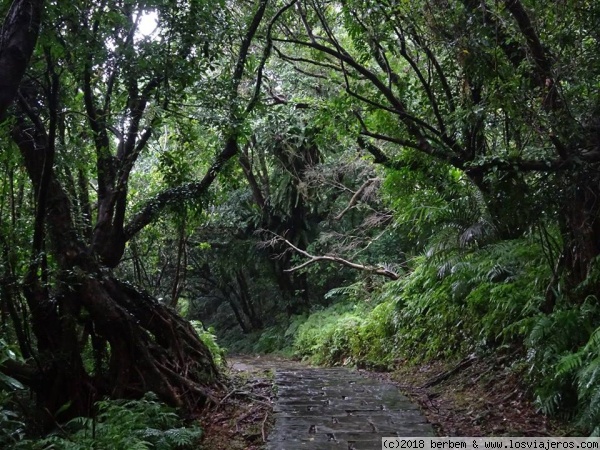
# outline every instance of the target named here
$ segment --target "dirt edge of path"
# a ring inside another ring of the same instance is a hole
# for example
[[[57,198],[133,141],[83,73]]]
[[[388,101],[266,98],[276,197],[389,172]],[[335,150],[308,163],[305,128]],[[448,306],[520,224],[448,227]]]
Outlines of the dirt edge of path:
[[[482,358],[471,356],[453,364],[445,363],[429,363],[415,366],[401,365],[393,373],[377,373],[363,371],[367,376],[380,377],[396,384],[402,392],[419,405],[440,436],[478,436],[482,437],[501,436],[560,436],[571,435],[573,431],[567,423],[550,419],[537,411],[533,401],[533,393],[528,389],[523,381],[525,368],[518,370],[511,365],[511,358]]]
[[[239,370],[228,368],[229,389],[221,399],[219,404],[215,405],[203,414],[199,422],[204,434],[201,444],[201,450],[259,450],[265,447],[267,437],[273,426],[273,407],[272,400],[275,394],[274,389],[274,370],[267,368],[259,368],[248,366]]]

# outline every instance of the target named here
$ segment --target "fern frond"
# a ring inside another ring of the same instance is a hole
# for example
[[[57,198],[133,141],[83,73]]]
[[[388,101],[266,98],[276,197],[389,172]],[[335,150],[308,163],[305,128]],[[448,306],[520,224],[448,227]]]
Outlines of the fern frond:
[[[589,352],[591,352],[600,353],[600,327],[594,330],[584,348],[584,351]]]
[[[570,375],[575,375],[574,371],[575,372],[581,368],[584,362],[584,358],[580,352],[567,355],[562,358],[557,365],[556,370],[556,377],[561,378]]]
[[[346,286],[343,286],[329,290],[324,296],[325,299],[329,299],[335,296],[355,296],[363,291],[364,287],[362,281]]]
[[[555,415],[562,400],[562,394],[559,392],[552,393],[554,394],[547,397],[537,396],[536,401],[540,410],[543,414],[548,416]]]

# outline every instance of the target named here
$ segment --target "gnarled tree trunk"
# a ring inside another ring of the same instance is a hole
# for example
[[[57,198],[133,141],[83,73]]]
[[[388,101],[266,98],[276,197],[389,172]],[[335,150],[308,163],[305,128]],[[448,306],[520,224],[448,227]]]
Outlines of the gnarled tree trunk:
[[[94,401],[106,395],[117,397],[137,397],[152,390],[164,401],[191,410],[211,400],[211,391],[219,385],[219,372],[208,349],[191,326],[174,311],[131,286],[116,279],[95,252],[94,240],[83,235],[75,224],[72,202],[53,172],[54,148],[41,123],[30,124],[23,119],[18,119],[13,131],[13,138],[19,147],[35,193],[37,211],[30,268],[26,277],[24,290],[38,347],[35,373],[20,371],[28,376],[15,375],[30,385],[35,393],[41,410],[46,412],[47,425],[52,425],[57,411],[62,410],[62,418],[89,414]],[[56,263],[52,274],[53,284],[52,289],[44,282],[48,269],[40,266],[41,243],[49,241],[49,250]],[[111,247],[111,240],[104,240],[104,247]]]
[[[31,258],[23,288],[37,344],[35,362],[30,365],[1,364],[0,368],[31,386],[50,425],[60,409],[65,417],[89,413],[92,403],[101,396],[134,397],[149,391],[155,391],[162,400],[191,410],[211,400],[213,390],[219,387],[219,372],[208,349],[191,326],[172,310],[131,286],[116,279],[111,270],[119,265],[128,240],[159,216],[167,205],[200,197],[206,192],[225,164],[238,153],[238,125],[228,130],[222,150],[201,180],[166,190],[153,199],[125,225],[129,177],[136,161],[153,134],[154,115],[148,113],[147,106],[158,103],[157,93],[169,77],[169,85],[175,86],[175,75],[156,69],[124,71],[121,56],[135,52],[133,8],[122,8],[124,27],[102,22],[104,3],[82,8],[72,7],[73,16],[65,16],[61,28],[55,44],[64,48],[55,55],[48,45],[39,61],[45,61],[44,71],[33,75],[28,91],[19,96],[12,133],[33,188],[35,203],[35,219]],[[67,91],[82,93],[88,130],[79,134],[80,138],[93,144],[96,162],[95,173],[91,174],[97,189],[97,199],[92,218],[85,173],[81,174],[81,201],[87,217],[76,221],[76,210],[55,168],[55,144],[67,109],[60,96]],[[11,88],[0,92],[0,118],[15,96],[17,87],[35,46],[42,5],[41,0],[15,0],[16,7],[27,16],[10,15],[0,37],[0,76],[7,70],[8,76],[0,81]],[[258,103],[263,68],[272,46],[265,46],[256,77],[255,93],[243,109],[238,99],[251,46],[267,9],[268,0],[261,0],[249,17],[231,76],[228,98],[231,105],[228,118],[232,124],[240,124]],[[104,54],[88,43],[108,43],[106,30],[114,30],[115,61],[102,60]],[[112,136],[120,120],[124,128],[116,143]],[[79,38],[83,38],[72,45],[68,37]],[[78,33],[80,24],[87,33]],[[121,43],[123,31],[128,37]]]

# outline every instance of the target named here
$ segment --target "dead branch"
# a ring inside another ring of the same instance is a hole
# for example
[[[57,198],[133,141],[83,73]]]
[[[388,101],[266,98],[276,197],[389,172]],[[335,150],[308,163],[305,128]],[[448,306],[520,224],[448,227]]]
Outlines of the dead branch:
[[[274,238],[265,245],[272,246],[277,243],[283,243],[297,253],[309,259],[307,261],[294,267],[285,270],[285,272],[294,272],[317,262],[325,261],[335,263],[354,269],[368,272],[372,274],[384,276],[393,280],[399,279],[399,274],[387,268],[380,266],[372,266],[355,263],[334,255],[313,255],[299,248],[283,237],[271,232]]]
[[[334,217],[334,220],[339,220],[351,209],[356,205],[361,198],[366,189],[373,183],[379,179],[377,178],[369,178],[361,185],[359,189],[355,192],[347,206],[338,215]]]
[[[474,355],[470,355],[460,361],[457,365],[450,369],[441,373],[428,381],[420,387],[422,389],[429,388],[439,384],[452,376],[458,372],[471,366],[478,358]]]
[[[268,410],[265,414],[264,418],[261,425],[261,433],[263,442],[266,442],[266,437],[265,428],[266,422],[268,418],[269,414],[269,411]]]

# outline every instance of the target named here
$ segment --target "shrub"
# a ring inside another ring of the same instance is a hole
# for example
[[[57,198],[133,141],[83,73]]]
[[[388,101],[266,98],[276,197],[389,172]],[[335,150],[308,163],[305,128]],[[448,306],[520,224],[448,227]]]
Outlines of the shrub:
[[[529,330],[521,321],[535,315],[542,298],[541,294],[549,277],[549,271],[540,256],[541,252],[537,243],[527,239],[500,242],[481,249],[462,252],[458,250],[444,254],[443,258],[432,256],[415,258],[413,271],[404,278],[386,284],[368,298],[352,295],[328,308],[314,313],[298,328],[294,345],[296,354],[317,363],[338,364],[343,361],[378,366],[390,366],[395,359],[421,360],[431,358],[457,358],[482,347],[495,348],[500,345],[522,343]],[[337,288],[335,292],[342,292],[345,288]]]
[[[314,313],[302,324],[298,328],[294,344],[295,354],[318,364],[339,364],[346,358],[352,356],[351,336],[356,334],[356,330],[363,320],[360,306],[352,303],[339,303]]]

